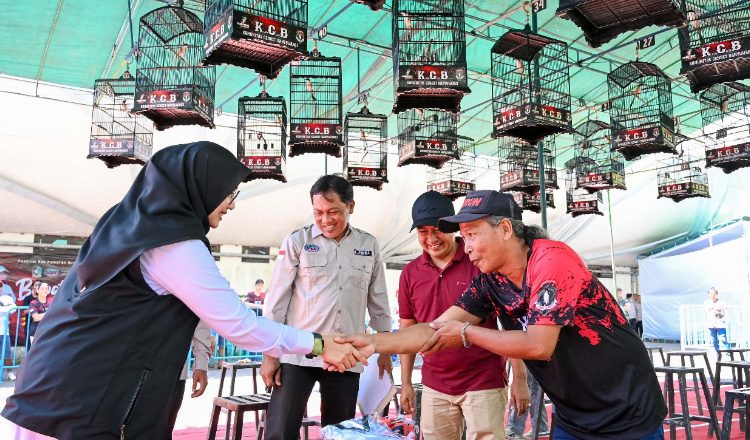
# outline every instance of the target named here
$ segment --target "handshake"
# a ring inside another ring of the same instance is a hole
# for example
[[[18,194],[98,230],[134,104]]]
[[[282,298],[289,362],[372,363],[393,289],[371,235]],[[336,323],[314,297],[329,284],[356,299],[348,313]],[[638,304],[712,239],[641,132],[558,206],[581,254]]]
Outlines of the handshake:
[[[381,378],[385,371],[391,371],[391,365],[390,354],[397,354],[418,353],[424,356],[429,355],[443,349],[463,346],[463,338],[464,322],[450,321],[417,324],[396,332],[386,332],[374,334],[331,334],[323,335],[324,346],[321,357],[324,361],[323,368],[329,371],[343,372],[357,365],[358,361],[368,366],[368,359],[375,353],[381,353],[378,362]],[[261,370],[261,374],[267,386],[281,385],[281,365],[277,358],[265,354]]]

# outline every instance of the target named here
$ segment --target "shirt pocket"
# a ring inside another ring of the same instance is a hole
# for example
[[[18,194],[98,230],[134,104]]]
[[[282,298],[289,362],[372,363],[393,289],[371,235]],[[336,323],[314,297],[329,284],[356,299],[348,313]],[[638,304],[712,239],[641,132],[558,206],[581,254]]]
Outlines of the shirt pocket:
[[[301,253],[300,258],[298,277],[305,291],[313,291],[320,286],[326,283],[328,279],[326,271],[326,255],[321,255]]]
[[[355,286],[363,289],[367,289],[372,276],[374,263],[370,257],[362,257],[354,256],[349,261],[352,269],[349,275],[349,281]]]

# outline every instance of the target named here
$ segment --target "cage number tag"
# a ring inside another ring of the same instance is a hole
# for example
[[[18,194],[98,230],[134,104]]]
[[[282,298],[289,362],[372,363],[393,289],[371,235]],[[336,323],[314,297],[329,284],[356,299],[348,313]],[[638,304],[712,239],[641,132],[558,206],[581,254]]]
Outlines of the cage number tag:
[[[543,10],[547,9],[547,1],[545,0],[533,0],[531,4],[532,5],[532,9],[534,13],[538,13]]]
[[[612,104],[611,101],[607,101],[601,104],[601,111],[608,111],[612,108]]]
[[[318,29],[317,34],[317,39],[320,40],[321,40],[327,36],[327,25],[325,25]]]
[[[638,40],[637,45],[638,49],[645,49],[654,46],[655,42],[655,36],[652,35]]]

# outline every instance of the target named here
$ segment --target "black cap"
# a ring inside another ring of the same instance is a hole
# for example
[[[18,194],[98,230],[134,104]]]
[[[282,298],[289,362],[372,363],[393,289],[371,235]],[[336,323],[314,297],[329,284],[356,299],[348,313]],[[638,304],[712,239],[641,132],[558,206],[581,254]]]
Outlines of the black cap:
[[[437,226],[440,218],[454,215],[455,211],[452,202],[445,196],[435,191],[427,191],[419,196],[415,201],[412,208],[412,214],[413,224],[410,231],[419,226]]]
[[[263,283],[264,285],[264,280],[262,279],[257,279],[255,283],[256,284],[258,284]]]
[[[518,220],[522,220],[521,213],[522,211],[514,199],[512,195],[492,190],[481,190],[471,192],[467,195],[459,212],[457,215],[441,218],[438,223],[439,229],[443,232],[457,232],[459,229],[459,224],[473,221],[491,215],[500,216]]]

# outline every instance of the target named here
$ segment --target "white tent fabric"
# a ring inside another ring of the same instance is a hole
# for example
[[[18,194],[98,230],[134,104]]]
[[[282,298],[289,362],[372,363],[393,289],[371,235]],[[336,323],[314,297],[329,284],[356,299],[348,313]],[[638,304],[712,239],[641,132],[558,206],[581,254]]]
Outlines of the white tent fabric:
[[[720,297],[730,305],[748,305],[750,288],[750,252],[749,221],[741,221],[704,235],[694,240],[643,259],[639,260],[640,282],[643,306],[644,337],[651,338],[680,340],[679,306],[689,304],[701,305],[707,298],[707,292],[710,287],[716,287]]]
[[[78,236],[87,236],[98,218],[124,194],[140,167],[132,165],[108,169],[99,160],[86,160],[91,120],[91,91],[5,76],[0,74],[0,177],[0,232]],[[694,233],[714,224],[746,215],[750,200],[750,170],[741,170],[728,176],[717,170],[709,170],[712,199],[689,199],[678,204],[666,199],[657,200],[656,177],[657,155],[651,155],[627,167],[627,190],[610,192],[616,265],[635,267],[637,254],[671,239]],[[287,160],[288,183],[262,180],[242,184],[236,210],[226,217],[221,227],[209,236],[213,243],[235,245],[276,247],[292,231],[312,221],[308,192],[311,184],[327,168],[328,172],[341,172],[342,160],[307,154]],[[356,207],[351,223],[377,236],[386,259],[404,261],[421,252],[414,234],[409,232],[412,202],[426,189],[426,167],[416,165],[396,167],[396,147],[393,143],[389,156],[389,182],[380,192],[367,188],[355,188]],[[569,244],[590,264],[610,265],[609,220],[607,216],[582,216],[574,219],[565,213],[565,191],[555,190],[556,209],[547,210],[550,235]],[[199,140],[215,141],[233,151],[236,144],[236,116],[226,113],[216,119],[217,128],[213,130],[192,126],[172,128],[154,135],[155,150],[174,144]],[[485,155],[478,160],[477,189],[497,189],[500,183],[496,159]],[[540,215],[526,212],[523,220],[530,224],[541,224]],[[559,170],[559,185],[563,187],[563,171]],[[607,213],[606,195],[601,209]]]

